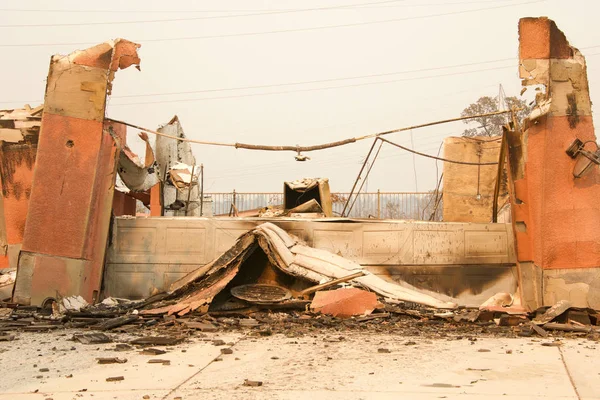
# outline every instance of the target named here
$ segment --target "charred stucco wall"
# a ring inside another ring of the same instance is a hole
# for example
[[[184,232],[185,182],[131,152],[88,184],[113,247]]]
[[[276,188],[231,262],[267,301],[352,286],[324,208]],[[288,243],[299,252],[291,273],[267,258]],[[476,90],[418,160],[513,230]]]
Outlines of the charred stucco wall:
[[[3,196],[0,196],[0,268],[8,268],[8,245],[6,232],[6,228],[4,208],[4,201]],[[0,174],[0,185],[2,179]]]
[[[443,189],[443,218],[445,222],[479,222],[484,223],[492,221],[492,209],[494,192],[497,176],[497,165],[476,166],[444,162]],[[498,162],[501,144],[501,138],[477,137],[449,137],[444,140],[444,158],[475,163]],[[507,192],[506,185],[502,185],[498,203],[501,208],[507,200]]]
[[[124,40],[119,39],[65,56],[53,56],[50,63],[42,122],[22,250],[20,254],[14,300],[24,304],[42,304],[46,299],[79,294],[92,303],[97,297],[100,289],[116,172],[116,161],[125,130],[123,126],[108,126],[104,121],[106,96],[110,94],[112,82],[116,70],[139,64],[137,49],[140,45]]]
[[[34,108],[27,106],[23,109],[7,110],[0,110],[0,179],[2,190],[1,194],[3,205],[2,217],[4,221],[4,227],[5,251],[0,250],[0,268],[10,267],[16,269],[18,253],[23,240],[24,230],[33,178],[33,169],[35,162],[38,138],[41,122],[41,106]]]
[[[596,142],[592,118],[585,59],[578,49],[571,46],[553,21],[543,18],[522,18],[519,25],[520,45],[520,75],[524,86],[539,85],[535,108],[521,131],[514,132],[509,140],[509,162],[514,193],[512,205],[518,260],[532,275],[522,282],[526,300],[532,308],[543,303],[549,305],[559,299],[568,299],[578,306],[600,308],[600,303],[592,288],[599,285],[600,265],[600,174],[596,166],[580,179],[573,176],[575,161],[564,152],[575,139]],[[569,285],[559,284],[561,280]]]

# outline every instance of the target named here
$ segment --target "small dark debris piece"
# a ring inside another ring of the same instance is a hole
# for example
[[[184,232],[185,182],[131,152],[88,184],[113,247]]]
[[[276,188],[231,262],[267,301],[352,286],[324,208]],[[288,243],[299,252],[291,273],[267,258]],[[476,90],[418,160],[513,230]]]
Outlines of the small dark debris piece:
[[[73,340],[83,344],[97,344],[108,343],[112,342],[110,337],[103,333],[87,333],[83,334],[74,334],[72,340]]]
[[[167,352],[165,351],[160,349],[152,348],[146,348],[141,351],[140,354],[145,355],[159,355],[164,354]]]
[[[130,344],[139,345],[161,345],[165,346],[174,345],[180,343],[185,339],[182,337],[176,337],[156,336],[157,337],[150,336],[147,337],[143,337],[136,339],[130,341]]]
[[[280,358],[276,356],[272,356],[271,359],[273,360],[277,360]]]
[[[560,347],[562,344],[563,343],[559,341],[555,341],[553,342],[546,342],[542,343],[542,346],[551,347]]]
[[[119,343],[115,345],[115,351],[127,351],[132,349],[133,347],[127,344],[123,343]]]
[[[117,364],[122,364],[127,362],[127,359],[121,359],[117,357],[109,357],[105,358],[97,358],[98,365],[99,364],[114,364],[119,363]]]
[[[221,351],[221,354],[233,354],[233,350],[230,348],[223,348],[219,351]]]
[[[214,339],[216,340],[212,340],[212,344],[215,346],[221,346],[226,345],[226,342],[220,339]]]
[[[434,384],[425,385],[421,385],[426,387],[443,388],[460,388],[460,386],[444,383],[432,383]]]
[[[49,372],[49,368],[42,368],[38,370],[40,371],[38,372]]]
[[[74,376],[71,374],[67,375],[66,374],[65,378],[71,378]]]
[[[257,326],[259,325],[259,322],[257,320],[250,318],[248,319],[243,319],[239,320],[239,325],[248,327]]]
[[[416,345],[418,344],[414,341],[407,341],[405,344],[407,346]]]
[[[118,376],[116,377],[110,377],[106,378],[106,381],[109,382],[123,381],[124,379],[124,377],[122,376]]]
[[[162,359],[151,359],[150,361],[149,359],[147,363],[153,364],[157,364],[170,365],[170,360]]]
[[[503,315],[499,318],[498,322],[498,326],[517,326],[522,323],[527,322],[529,320],[522,316],[512,315]]]
[[[378,353],[391,353],[391,351],[389,349],[385,348],[379,348],[378,351]]]
[[[188,328],[193,329],[199,330],[203,332],[214,332],[218,331],[218,328],[214,325],[210,323],[203,322],[189,321],[183,321],[184,325],[186,325]]]
[[[478,349],[478,352],[491,352],[491,350],[483,348],[482,349]]]
[[[547,331],[540,326],[539,326],[535,324],[531,324],[531,328],[539,335],[545,338],[546,337],[548,337],[548,335]]]
[[[100,323],[94,326],[95,329],[102,330],[107,330],[116,328],[136,321],[141,318],[137,315],[125,315],[127,316],[122,316],[110,319],[106,321]]]
[[[252,380],[245,379],[243,385],[243,386],[258,387],[263,385],[263,382],[261,381],[250,381]]]

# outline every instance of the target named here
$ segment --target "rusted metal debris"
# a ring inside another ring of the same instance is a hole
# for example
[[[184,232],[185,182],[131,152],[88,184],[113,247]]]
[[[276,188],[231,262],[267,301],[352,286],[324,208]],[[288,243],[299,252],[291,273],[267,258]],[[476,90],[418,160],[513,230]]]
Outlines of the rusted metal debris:
[[[236,298],[255,304],[268,304],[281,302],[287,300],[293,296],[290,291],[283,287],[275,285],[263,284],[248,284],[246,285],[238,286],[231,289],[231,294]]]
[[[304,178],[304,179],[288,182],[284,182],[283,196],[284,200],[283,208],[289,213],[316,213],[321,214],[326,217],[333,217],[331,196],[328,179],[324,178]]]
[[[117,169],[119,176],[128,189],[135,192],[143,192],[148,190],[154,186],[159,182],[159,175],[153,149],[149,141],[148,135],[144,132],[140,132],[139,136],[145,143],[145,158],[142,162],[137,155],[124,143],[119,155],[119,164]]]

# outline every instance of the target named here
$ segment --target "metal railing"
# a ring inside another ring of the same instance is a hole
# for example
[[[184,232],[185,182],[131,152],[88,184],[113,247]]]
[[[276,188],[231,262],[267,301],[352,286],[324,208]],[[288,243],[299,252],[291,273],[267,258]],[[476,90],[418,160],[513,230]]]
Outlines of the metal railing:
[[[441,221],[443,208],[441,204],[435,207],[435,192],[380,192],[358,193],[353,209],[348,217],[357,218],[402,219],[425,220]],[[240,212],[283,204],[283,194],[275,192],[263,192],[253,193],[232,191],[227,193],[205,193],[205,196],[211,196],[213,203],[213,215],[227,215],[230,211],[233,203]],[[350,193],[332,193],[333,214],[340,216]]]

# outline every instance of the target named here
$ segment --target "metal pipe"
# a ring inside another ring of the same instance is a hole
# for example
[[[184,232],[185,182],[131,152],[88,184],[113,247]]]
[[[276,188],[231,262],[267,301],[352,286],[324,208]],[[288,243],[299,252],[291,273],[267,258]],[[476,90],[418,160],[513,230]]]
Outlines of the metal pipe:
[[[195,165],[192,166],[190,181],[190,185],[188,188],[188,196],[186,204],[185,212],[185,216],[187,216],[191,197],[191,193],[194,181],[194,177]]]
[[[368,160],[376,144],[378,139],[376,138],[373,142],[373,143],[361,168],[352,188],[341,214],[341,218],[345,216],[345,212],[350,202],[352,196],[360,178],[364,170]]]
[[[355,203],[359,196],[361,190],[365,183],[374,164],[382,147],[383,143],[382,141],[375,155],[373,160],[370,165],[368,169],[364,179],[362,181],[354,201],[353,202],[348,211],[348,215],[350,214]],[[384,139],[377,138],[376,140],[378,139],[382,140]]]
[[[201,179],[200,190],[200,216],[203,216],[203,199],[204,195],[203,186],[203,164],[201,164],[200,169],[201,167],[200,174]]]
[[[502,177],[504,169],[504,161],[506,156],[507,138],[507,128],[503,126],[503,132],[500,151],[496,181],[494,188],[493,198],[492,221],[493,223],[497,223],[498,217],[498,203],[500,187]]]

